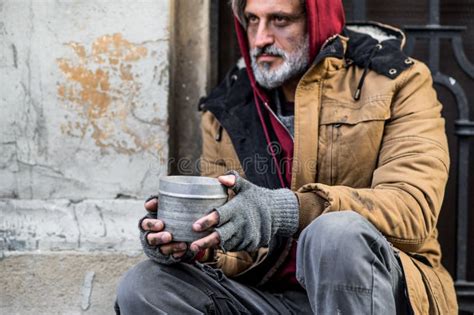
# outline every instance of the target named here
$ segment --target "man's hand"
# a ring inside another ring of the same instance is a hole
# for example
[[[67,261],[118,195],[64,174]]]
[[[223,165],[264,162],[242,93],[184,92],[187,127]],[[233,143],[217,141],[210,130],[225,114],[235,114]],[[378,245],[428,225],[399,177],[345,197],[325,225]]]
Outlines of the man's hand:
[[[192,243],[189,248],[194,252],[209,248],[214,248],[218,247],[221,242],[220,236],[218,232],[214,232],[209,235]],[[195,222],[193,225],[193,230],[197,232],[205,231],[213,228],[217,226],[219,222],[219,213],[216,211],[212,211],[211,213]],[[234,175],[225,175],[218,177],[219,182],[225,186],[229,188],[234,187],[236,178]]]
[[[164,228],[164,223],[160,220],[151,218],[147,218],[141,221],[141,229],[144,231],[148,231],[146,238],[148,245],[153,246],[158,246],[162,254],[166,256],[172,255],[174,258],[178,258],[182,257],[185,253],[187,249],[186,243],[182,242],[172,242],[172,235],[168,232],[162,232]],[[145,203],[145,209],[155,218],[158,208],[158,198],[153,198]]]
[[[205,249],[218,247],[221,241],[219,233],[213,232],[207,236],[200,239],[192,243],[190,247],[193,252]],[[219,213],[216,211],[212,211],[211,213],[193,223],[193,230],[197,232],[203,232],[209,229],[216,227],[219,223]],[[229,188],[235,185],[235,175],[224,175],[217,178],[221,184]]]
[[[273,237],[277,234],[284,236],[291,236],[297,231],[299,215],[299,205],[295,194],[288,189],[271,190],[257,186],[242,178],[234,171],[230,171],[231,175],[221,176],[217,179],[224,185],[233,190],[236,196],[224,205],[194,223],[193,227],[194,231],[204,231],[215,227],[214,232],[207,236],[192,243],[191,250],[196,250],[219,246],[225,250],[242,250],[253,251],[268,245]]]
[[[145,208],[148,212],[147,216],[140,221],[140,231],[141,229],[140,237],[145,254],[151,259],[164,264],[171,264],[186,259],[190,260],[196,255],[188,250],[186,242],[172,242],[172,235],[168,232],[163,232],[164,224],[161,220],[157,220],[156,217],[158,209],[158,200],[156,197],[147,200],[145,203]]]

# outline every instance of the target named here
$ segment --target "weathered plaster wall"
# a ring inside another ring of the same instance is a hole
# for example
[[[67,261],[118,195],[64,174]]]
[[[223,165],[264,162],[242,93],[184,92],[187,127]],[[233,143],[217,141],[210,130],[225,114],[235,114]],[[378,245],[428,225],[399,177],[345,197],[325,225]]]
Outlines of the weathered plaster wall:
[[[170,24],[171,5],[174,0],[121,1],[89,0],[76,1],[60,0],[0,0],[0,314],[113,314],[114,290],[120,274],[142,258],[136,223],[143,214],[143,197],[156,192],[159,176],[167,173],[169,133],[168,129]]]
[[[81,200],[86,198],[112,199],[118,196],[141,197],[156,190],[157,175],[167,170],[165,166],[168,153],[168,136],[167,117],[168,95],[169,1],[64,1],[2,0],[0,6],[0,45],[1,49],[0,70],[1,93],[0,100],[0,194],[0,198]]]

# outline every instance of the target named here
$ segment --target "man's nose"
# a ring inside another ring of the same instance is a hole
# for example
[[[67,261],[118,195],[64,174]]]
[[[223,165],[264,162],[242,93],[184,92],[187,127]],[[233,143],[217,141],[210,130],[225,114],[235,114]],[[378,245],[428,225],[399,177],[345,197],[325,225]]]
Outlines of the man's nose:
[[[266,23],[261,22],[258,28],[255,40],[255,46],[258,48],[262,48],[266,46],[271,45],[274,43],[274,36],[273,34]]]

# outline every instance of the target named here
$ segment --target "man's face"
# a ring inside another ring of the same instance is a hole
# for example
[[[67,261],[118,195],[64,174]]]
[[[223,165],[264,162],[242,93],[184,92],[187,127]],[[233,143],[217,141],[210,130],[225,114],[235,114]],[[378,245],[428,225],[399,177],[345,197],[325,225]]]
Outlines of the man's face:
[[[257,82],[267,88],[274,88],[283,84],[284,82],[301,73],[306,69],[309,62],[309,45],[306,27],[306,17],[304,9],[301,4],[300,0],[247,0],[246,6],[244,11],[247,22],[247,33],[249,41],[253,69]]]

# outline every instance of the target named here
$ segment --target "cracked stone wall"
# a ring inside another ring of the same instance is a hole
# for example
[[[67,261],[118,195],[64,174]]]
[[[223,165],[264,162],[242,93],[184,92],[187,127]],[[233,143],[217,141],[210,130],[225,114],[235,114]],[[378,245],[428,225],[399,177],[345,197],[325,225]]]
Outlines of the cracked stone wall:
[[[136,223],[143,214],[143,198],[157,191],[158,177],[167,173],[168,144],[169,60],[170,37],[169,33],[170,1],[134,1],[0,0],[0,314],[111,314],[116,282],[122,272],[141,258]]]
[[[163,162],[167,157],[168,52],[169,48],[168,19],[168,1],[137,2],[133,1],[23,1],[3,0],[0,5],[0,37],[1,41],[0,78],[1,82],[0,125],[1,142],[0,165],[0,198],[39,199],[112,199],[120,197],[140,197],[156,190],[156,180],[149,180],[165,170]]]

